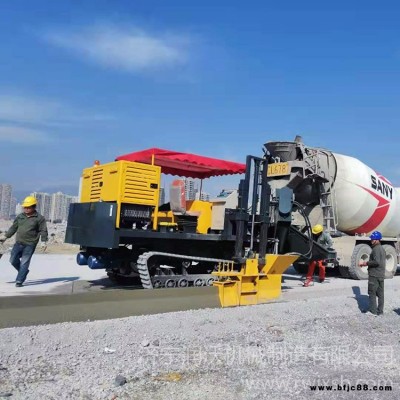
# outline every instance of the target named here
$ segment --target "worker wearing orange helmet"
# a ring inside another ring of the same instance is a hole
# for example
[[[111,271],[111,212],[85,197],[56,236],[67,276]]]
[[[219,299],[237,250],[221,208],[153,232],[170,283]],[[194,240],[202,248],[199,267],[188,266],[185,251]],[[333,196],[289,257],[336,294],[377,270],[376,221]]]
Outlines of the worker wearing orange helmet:
[[[36,211],[37,201],[33,196],[29,196],[24,199],[22,206],[23,208],[23,213],[19,214],[10,228],[0,239],[0,243],[2,243],[16,233],[16,241],[11,252],[10,262],[18,272],[16,280],[16,286],[21,288],[29,272],[29,267],[32,256],[35,250],[40,238],[41,238],[42,247],[45,247],[48,237],[48,233],[45,218]]]
[[[326,248],[331,248],[333,243],[330,234],[324,230],[322,225],[316,224],[312,229],[313,238],[317,243]],[[319,272],[319,281],[320,283],[324,282],[325,278],[325,265],[323,264],[323,260],[314,260],[309,263],[309,267],[304,285],[306,287],[310,286],[313,281],[313,277],[316,266],[318,266]]]

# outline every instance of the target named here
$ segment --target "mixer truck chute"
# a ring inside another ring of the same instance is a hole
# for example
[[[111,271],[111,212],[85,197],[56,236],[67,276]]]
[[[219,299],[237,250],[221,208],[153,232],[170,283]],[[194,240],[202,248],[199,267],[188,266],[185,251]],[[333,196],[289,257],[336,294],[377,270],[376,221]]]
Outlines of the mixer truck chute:
[[[269,182],[273,191],[287,186],[293,189],[296,202],[300,203],[312,224],[321,223],[333,236],[335,250],[337,251],[339,264],[337,268],[343,276],[355,279],[367,279],[367,270],[358,266],[358,261],[368,259],[371,251],[368,235],[375,230],[381,231],[384,237],[382,241],[387,255],[386,278],[392,278],[397,270],[398,258],[398,237],[400,233],[400,204],[399,189],[395,188],[388,180],[357,159],[323,149],[310,147],[303,144],[302,139],[298,136],[294,142],[270,142],[265,145],[270,163],[286,164],[288,173],[270,177]],[[306,262],[299,261],[295,266],[298,271],[304,272]]]

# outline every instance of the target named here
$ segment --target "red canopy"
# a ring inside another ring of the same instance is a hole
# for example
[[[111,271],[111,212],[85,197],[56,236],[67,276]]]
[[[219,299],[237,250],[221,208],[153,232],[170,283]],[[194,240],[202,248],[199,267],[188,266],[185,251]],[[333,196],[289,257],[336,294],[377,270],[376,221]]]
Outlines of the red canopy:
[[[146,150],[127,154],[117,157],[116,160],[123,160],[151,164],[153,155],[154,155],[154,164],[161,167],[162,173],[186,177],[197,178],[201,179],[216,176],[237,174],[241,174],[245,172],[246,165],[244,164],[186,153],[179,152],[156,148],[151,148]]]

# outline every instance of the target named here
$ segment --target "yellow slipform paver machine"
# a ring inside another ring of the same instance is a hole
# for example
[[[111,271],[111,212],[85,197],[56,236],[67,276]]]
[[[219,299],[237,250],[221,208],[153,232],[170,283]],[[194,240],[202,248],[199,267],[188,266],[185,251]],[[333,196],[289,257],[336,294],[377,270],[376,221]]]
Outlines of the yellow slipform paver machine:
[[[271,193],[270,179],[290,174],[287,163],[269,163],[269,157],[247,156],[245,164],[155,148],[120,156],[113,162],[105,164],[96,163],[83,171],[81,179],[80,202],[71,204],[65,242],[81,245],[76,261],[93,269],[105,269],[110,279],[117,281],[128,278],[137,278],[145,289],[184,287],[217,286],[222,306],[244,305],[261,303],[281,296],[281,274],[300,257],[307,260],[316,259],[332,259],[336,255],[313,242],[309,224],[305,217],[306,230],[300,231],[292,227],[292,213],[296,205],[290,184]],[[199,194],[196,200],[186,200],[187,183],[182,179],[173,180],[169,188],[169,202],[160,205],[161,173],[182,177],[202,179],[229,174],[244,174],[236,190],[223,190],[213,199],[205,199]]]

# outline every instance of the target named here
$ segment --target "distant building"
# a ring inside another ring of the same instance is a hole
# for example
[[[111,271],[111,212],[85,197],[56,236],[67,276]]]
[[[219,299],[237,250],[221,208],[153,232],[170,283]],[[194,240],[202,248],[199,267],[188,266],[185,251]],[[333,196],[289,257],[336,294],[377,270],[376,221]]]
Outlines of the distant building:
[[[59,192],[52,194],[41,192],[34,192],[30,194],[37,199],[37,211],[49,221],[60,222],[65,222],[68,218],[69,207],[71,203],[78,202],[79,200],[77,196],[71,196]],[[17,199],[12,196],[12,186],[9,184],[0,184],[0,219],[10,219],[23,212],[23,208],[21,204],[17,202]]]
[[[159,193],[159,205],[161,205],[165,203],[165,190],[164,188],[160,188]]]
[[[186,200],[195,200],[196,196],[196,190],[195,183],[194,179],[190,178],[186,178],[185,181],[185,196]]]
[[[52,222],[61,222],[63,221],[63,217],[65,213],[65,199],[64,201],[65,195],[61,192],[56,192],[58,193],[52,194],[51,213],[50,218]]]
[[[37,210],[40,214],[44,216],[46,220],[50,220],[51,218],[51,213],[52,197],[49,193],[36,192],[30,194],[37,199]]]
[[[69,210],[71,204],[74,203],[78,202],[78,198],[79,197],[75,196],[66,195],[65,200],[65,213],[63,216],[63,221],[67,221],[68,220]]]
[[[16,214],[17,215],[16,211],[17,203],[17,199],[14,197],[12,197],[10,207],[10,218],[15,218]]]
[[[67,221],[68,217],[69,209],[70,204],[73,203],[78,202],[78,196],[72,196],[64,194],[62,192],[58,192],[51,195],[51,202],[50,221],[58,223]]]
[[[209,193],[203,192],[199,193],[199,191],[196,191],[196,199],[199,200],[206,201],[210,201],[210,197],[211,197]]]
[[[10,217],[11,206],[12,196],[12,186],[9,184],[0,184],[0,218],[5,219],[9,219]]]
[[[17,203],[16,205],[16,209],[15,211],[16,215],[18,215],[22,213],[23,211],[23,209],[21,203]]]

